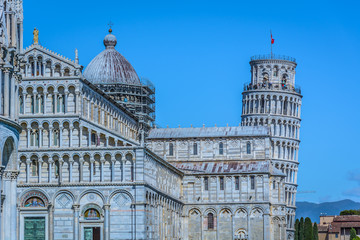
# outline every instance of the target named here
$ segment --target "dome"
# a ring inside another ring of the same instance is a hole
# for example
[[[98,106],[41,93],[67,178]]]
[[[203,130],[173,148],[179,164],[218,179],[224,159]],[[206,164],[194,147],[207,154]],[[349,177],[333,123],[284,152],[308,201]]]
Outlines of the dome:
[[[94,84],[135,84],[140,85],[140,81],[138,76],[136,72],[132,66],[115,48],[117,41],[116,37],[112,34],[112,30],[110,28],[109,33],[105,38],[104,43],[106,49],[94,58],[87,67],[84,72],[84,77],[90,82]]]

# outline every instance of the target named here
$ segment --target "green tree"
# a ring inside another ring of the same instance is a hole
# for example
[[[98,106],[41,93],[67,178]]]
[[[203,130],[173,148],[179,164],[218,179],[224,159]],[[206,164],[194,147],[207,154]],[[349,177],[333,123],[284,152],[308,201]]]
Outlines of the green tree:
[[[301,217],[299,227],[299,240],[304,240],[304,219],[305,218]]]
[[[313,240],[314,235],[313,234],[313,228],[312,224],[311,219],[307,217],[305,220],[304,227],[304,240]]]
[[[316,221],[313,226],[313,240],[319,240],[318,233],[318,227]]]
[[[299,240],[299,235],[300,223],[299,219],[296,219],[295,224],[295,236],[294,240]]]
[[[354,228],[351,228],[350,233],[350,240],[356,240],[357,236],[356,231]]]
[[[360,210],[344,210],[340,212],[340,215],[360,215]]]

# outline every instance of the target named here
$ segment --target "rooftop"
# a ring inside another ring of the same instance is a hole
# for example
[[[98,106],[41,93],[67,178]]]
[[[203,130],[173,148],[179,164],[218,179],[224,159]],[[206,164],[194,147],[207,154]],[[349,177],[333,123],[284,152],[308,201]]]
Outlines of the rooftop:
[[[151,130],[149,134],[148,139],[157,139],[178,138],[197,138],[220,137],[229,137],[252,136],[265,136],[270,134],[268,127],[260,126],[238,126],[236,127],[213,127],[191,128],[156,128]]]
[[[234,173],[270,173],[273,175],[281,176],[285,176],[279,169],[273,168],[271,164],[267,161],[238,161],[236,162],[232,161],[227,162],[203,162],[193,163],[195,162],[187,163],[172,163],[175,167],[187,173],[192,174],[213,174]]]
[[[256,55],[251,57],[251,61],[262,60],[283,60],[292,62],[296,63],[296,59],[288,56],[282,55],[270,54],[267,54],[263,55]]]

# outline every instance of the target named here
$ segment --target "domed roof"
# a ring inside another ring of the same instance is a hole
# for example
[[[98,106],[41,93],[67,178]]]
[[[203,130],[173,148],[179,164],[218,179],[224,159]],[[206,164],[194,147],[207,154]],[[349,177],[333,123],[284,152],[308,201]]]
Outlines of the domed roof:
[[[94,58],[87,67],[84,72],[84,77],[89,81],[94,84],[134,84],[141,85],[138,75],[132,66],[115,48],[117,41],[116,37],[112,34],[112,30],[110,28],[109,33],[105,38],[104,43],[106,49]]]

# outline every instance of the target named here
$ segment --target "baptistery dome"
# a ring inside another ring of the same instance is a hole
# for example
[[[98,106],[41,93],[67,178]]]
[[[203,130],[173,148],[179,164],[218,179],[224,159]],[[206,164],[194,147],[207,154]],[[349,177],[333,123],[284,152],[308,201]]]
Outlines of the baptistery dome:
[[[89,81],[94,84],[134,84],[139,85],[141,84],[138,76],[135,70],[132,66],[115,48],[117,41],[116,37],[112,34],[112,30],[110,28],[109,33],[105,38],[104,43],[106,49],[94,58],[87,67],[84,72],[84,77]]]

